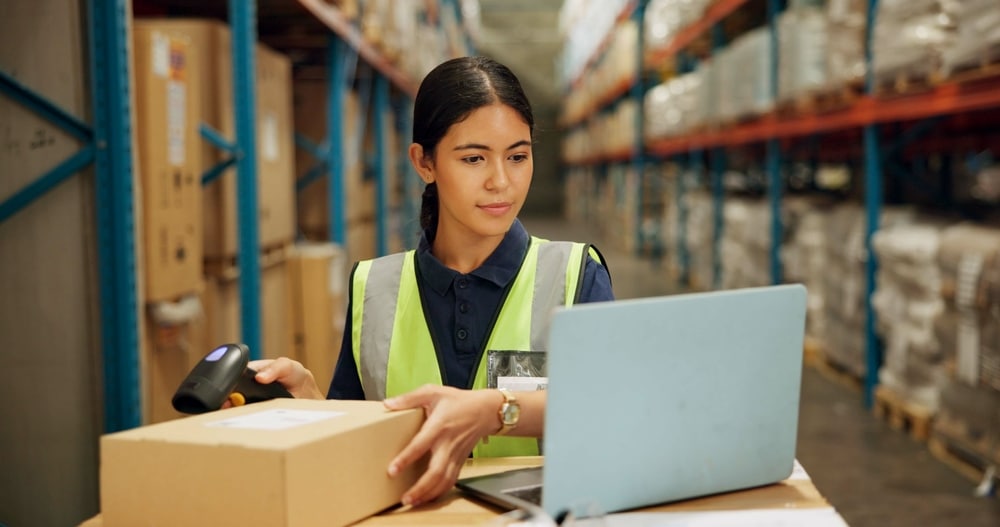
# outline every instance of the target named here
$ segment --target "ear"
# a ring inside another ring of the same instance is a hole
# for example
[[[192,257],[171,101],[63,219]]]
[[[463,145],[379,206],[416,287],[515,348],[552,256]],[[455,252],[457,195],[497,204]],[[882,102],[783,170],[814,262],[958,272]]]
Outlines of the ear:
[[[434,183],[434,173],[432,160],[426,155],[422,146],[416,143],[412,143],[408,150],[409,159],[420,177],[426,184]]]

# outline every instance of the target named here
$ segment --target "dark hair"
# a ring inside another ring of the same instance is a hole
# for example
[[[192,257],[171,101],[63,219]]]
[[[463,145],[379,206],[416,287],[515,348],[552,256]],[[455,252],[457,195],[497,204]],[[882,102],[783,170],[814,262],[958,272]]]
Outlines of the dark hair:
[[[531,107],[518,79],[509,68],[491,59],[484,57],[463,57],[447,61],[434,68],[422,81],[415,99],[412,135],[413,142],[421,145],[425,156],[433,156],[437,145],[452,125],[463,120],[476,109],[498,102],[510,107],[518,112],[533,133],[534,121]],[[426,185],[422,198],[420,225],[433,233],[436,229],[438,214],[438,200],[436,182]]]

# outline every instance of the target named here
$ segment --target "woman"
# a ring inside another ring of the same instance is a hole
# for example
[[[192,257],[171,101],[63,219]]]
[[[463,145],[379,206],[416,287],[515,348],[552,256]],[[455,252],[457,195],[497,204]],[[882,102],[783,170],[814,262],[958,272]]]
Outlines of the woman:
[[[425,184],[421,214],[422,237],[416,250],[357,263],[351,274],[351,291],[342,349],[327,398],[383,400],[389,409],[424,408],[428,418],[420,432],[388,468],[390,476],[430,451],[428,472],[402,497],[405,504],[417,504],[437,497],[452,487],[467,456],[537,455],[537,441],[524,439],[541,435],[545,401],[544,392],[511,393],[493,389],[511,369],[538,367],[542,360],[550,311],[559,306],[613,299],[610,277],[597,252],[585,244],[547,241],[529,236],[517,218],[529,190],[533,172],[532,145],[534,123],[531,108],[516,76],[507,67],[484,57],[464,57],[439,64],[422,82],[415,100],[410,161]],[[293,360],[255,362],[259,383],[281,382],[297,397],[323,398],[310,372]],[[520,437],[491,437],[496,434]]]

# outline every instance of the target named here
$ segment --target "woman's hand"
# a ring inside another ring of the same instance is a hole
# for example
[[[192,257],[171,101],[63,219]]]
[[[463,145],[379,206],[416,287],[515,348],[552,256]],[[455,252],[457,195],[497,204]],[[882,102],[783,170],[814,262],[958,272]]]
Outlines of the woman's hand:
[[[268,359],[252,361],[247,366],[257,372],[255,377],[256,381],[262,384],[269,384],[273,382],[278,382],[288,390],[295,398],[318,399],[325,399],[325,395],[319,389],[312,373],[299,362],[288,358],[284,357],[272,360]]]
[[[498,431],[501,425],[498,410],[505,398],[496,390],[462,390],[451,387],[428,385],[414,391],[385,401],[385,406],[392,410],[423,408],[426,415],[426,421],[413,439],[389,465],[388,474],[394,476],[429,452],[430,456],[427,470],[402,498],[404,505],[417,505],[437,498],[454,486],[462,466],[475,446],[482,438]]]

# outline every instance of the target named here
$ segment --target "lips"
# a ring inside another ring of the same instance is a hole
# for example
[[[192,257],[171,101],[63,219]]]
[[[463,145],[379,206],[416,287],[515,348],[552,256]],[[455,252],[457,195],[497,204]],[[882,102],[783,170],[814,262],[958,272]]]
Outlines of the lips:
[[[484,205],[479,206],[482,210],[489,214],[499,216],[507,213],[512,208],[512,204],[508,202],[504,202],[502,203],[492,203]]]

